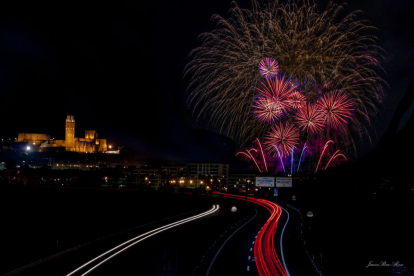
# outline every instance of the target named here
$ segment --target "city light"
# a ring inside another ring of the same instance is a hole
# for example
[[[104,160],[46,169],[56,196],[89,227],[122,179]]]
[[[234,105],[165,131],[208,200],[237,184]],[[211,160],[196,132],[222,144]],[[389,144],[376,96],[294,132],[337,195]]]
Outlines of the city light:
[[[27,146],[26,149],[27,150],[29,151],[31,149],[30,146]]]

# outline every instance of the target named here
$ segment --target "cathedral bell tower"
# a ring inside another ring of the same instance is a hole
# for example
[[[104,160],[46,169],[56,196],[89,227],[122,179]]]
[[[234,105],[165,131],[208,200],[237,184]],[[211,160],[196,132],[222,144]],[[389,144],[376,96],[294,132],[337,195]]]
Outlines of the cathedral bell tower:
[[[75,123],[74,116],[72,115],[67,115],[66,123],[65,138],[65,146],[68,151],[68,148],[74,148],[75,142]]]

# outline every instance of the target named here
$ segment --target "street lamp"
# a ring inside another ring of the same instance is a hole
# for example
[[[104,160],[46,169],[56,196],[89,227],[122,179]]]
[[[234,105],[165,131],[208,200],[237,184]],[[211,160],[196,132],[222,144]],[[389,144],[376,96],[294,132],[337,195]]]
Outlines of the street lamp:
[[[250,180],[247,180],[246,189],[246,202],[247,200],[248,188]]]

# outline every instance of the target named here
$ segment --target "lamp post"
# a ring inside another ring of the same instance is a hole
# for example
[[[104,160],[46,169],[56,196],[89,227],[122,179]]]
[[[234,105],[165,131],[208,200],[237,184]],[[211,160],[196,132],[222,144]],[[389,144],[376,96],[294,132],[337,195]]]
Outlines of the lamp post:
[[[247,197],[249,185],[250,180],[247,180],[246,189],[246,196],[245,200],[247,201]]]

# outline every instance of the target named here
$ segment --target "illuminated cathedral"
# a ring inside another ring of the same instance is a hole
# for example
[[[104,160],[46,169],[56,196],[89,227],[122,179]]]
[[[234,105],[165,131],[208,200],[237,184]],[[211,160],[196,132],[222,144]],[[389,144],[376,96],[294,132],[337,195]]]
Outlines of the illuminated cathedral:
[[[67,151],[88,153],[105,152],[107,151],[107,143],[106,139],[98,139],[98,133],[94,130],[85,130],[85,138],[75,138],[75,121],[73,115],[67,115],[65,126],[65,140],[59,140],[51,139],[49,135],[45,134],[29,133],[19,133],[18,136],[17,142],[26,142],[31,147],[34,149],[32,150],[43,151],[47,148],[60,147],[64,147]]]

